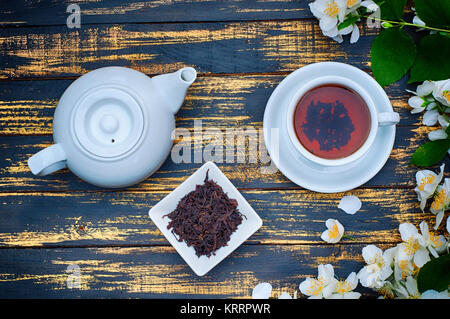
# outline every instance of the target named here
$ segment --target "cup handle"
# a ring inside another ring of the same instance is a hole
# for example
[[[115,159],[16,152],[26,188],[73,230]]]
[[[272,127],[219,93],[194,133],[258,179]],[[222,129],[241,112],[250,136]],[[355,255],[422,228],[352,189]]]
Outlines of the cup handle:
[[[54,144],[40,151],[28,159],[28,166],[34,175],[42,176],[50,174],[56,171],[67,167],[66,160],[66,155],[62,147],[58,144]]]
[[[400,119],[400,117],[398,113],[394,112],[380,112],[382,113],[378,113],[378,120],[379,126],[386,126],[395,125],[399,123]]]

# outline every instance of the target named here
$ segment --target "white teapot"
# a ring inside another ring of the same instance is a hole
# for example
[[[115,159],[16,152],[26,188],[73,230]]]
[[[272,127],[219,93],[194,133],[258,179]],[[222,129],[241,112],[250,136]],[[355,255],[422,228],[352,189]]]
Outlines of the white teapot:
[[[66,167],[82,179],[97,186],[114,188],[130,186],[144,180],[159,168],[168,156],[173,142],[171,136],[172,132],[175,128],[175,114],[183,103],[187,89],[196,80],[196,70],[189,67],[183,68],[173,73],[156,76],[151,78],[138,71],[122,67],[105,67],[85,74],[71,84],[62,96],[55,111],[53,125],[53,135],[55,144],[40,151],[28,159],[28,165],[33,174],[43,176]]]

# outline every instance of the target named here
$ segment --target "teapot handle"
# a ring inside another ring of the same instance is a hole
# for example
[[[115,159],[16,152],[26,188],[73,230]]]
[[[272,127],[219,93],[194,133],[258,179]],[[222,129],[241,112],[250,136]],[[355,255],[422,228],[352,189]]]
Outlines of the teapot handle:
[[[394,112],[381,112],[383,113],[378,113],[378,118],[379,126],[384,126],[395,125],[399,123],[400,119],[400,117],[398,113]]]
[[[54,144],[40,151],[28,159],[28,166],[34,175],[42,176],[50,174],[56,171],[67,167],[66,160],[66,155],[63,149],[60,144]]]

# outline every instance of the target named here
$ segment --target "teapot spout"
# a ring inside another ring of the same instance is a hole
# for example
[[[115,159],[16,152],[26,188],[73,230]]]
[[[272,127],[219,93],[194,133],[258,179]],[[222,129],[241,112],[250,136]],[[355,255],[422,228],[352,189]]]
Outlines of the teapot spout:
[[[165,103],[173,114],[177,113],[184,101],[187,89],[195,80],[197,76],[197,73],[195,69],[191,67],[185,67],[175,72],[156,76],[152,78],[153,82]]]

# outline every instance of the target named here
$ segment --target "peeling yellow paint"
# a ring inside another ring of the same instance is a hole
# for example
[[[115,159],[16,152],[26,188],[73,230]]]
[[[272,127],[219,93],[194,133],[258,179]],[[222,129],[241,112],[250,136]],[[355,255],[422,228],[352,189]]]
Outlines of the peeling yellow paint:
[[[158,295],[172,295],[179,294],[184,295],[197,294],[213,296],[226,295],[238,298],[249,298],[253,287],[262,281],[253,270],[243,269],[239,271],[233,271],[231,266],[224,278],[217,278],[214,274],[201,277],[195,277],[187,265],[179,258],[180,263],[168,265],[158,263],[154,257],[161,254],[171,255],[177,253],[170,247],[120,247],[110,248],[87,248],[87,256],[82,259],[72,255],[65,259],[60,258],[49,261],[54,265],[62,267],[53,267],[48,269],[60,269],[61,273],[52,273],[44,275],[31,273],[16,274],[6,273],[0,274],[0,282],[4,283],[25,280],[29,280],[38,285],[45,285],[52,289],[64,291],[67,287],[66,281],[69,274],[66,270],[68,265],[76,265],[80,266],[81,284],[79,290],[118,291],[125,293],[146,293]],[[262,250],[255,250],[243,253],[237,252],[232,253],[227,259],[229,264],[239,263],[242,268],[242,263],[248,263],[251,268],[252,258],[259,258],[261,253],[267,253],[286,257],[290,255],[292,260],[286,261],[278,260],[274,264],[299,261],[299,269],[316,269],[318,264],[327,261],[326,257],[316,256],[311,255],[311,246],[289,246],[266,247]],[[278,272],[272,273],[264,274],[269,277],[274,287],[274,294],[280,294],[285,287],[280,285],[281,280],[288,281],[297,284],[306,276],[299,271],[298,275],[293,273],[280,279]],[[344,254],[335,260],[354,260],[358,258],[350,254]],[[135,257],[138,254],[140,257],[138,262]],[[148,260],[144,257],[148,255]]]
[[[25,63],[18,66],[2,69],[0,73],[1,78],[27,76],[52,76],[60,74],[82,74],[88,71],[85,66],[95,62],[125,60],[131,65],[146,73],[152,74],[169,72],[184,65],[180,62],[158,64],[158,55],[150,51],[135,53],[121,52],[125,49],[130,50],[144,46],[184,45],[189,44],[207,43],[234,40],[258,41],[261,45],[256,49],[263,54],[263,59],[276,61],[281,64],[277,71],[294,70],[301,66],[314,62],[329,60],[331,51],[334,58],[345,58],[347,53],[341,48],[322,36],[318,24],[306,19],[298,21],[270,21],[229,23],[219,24],[215,29],[198,27],[186,30],[151,30],[147,31],[131,30],[127,26],[119,25],[104,27],[92,27],[65,33],[55,33],[16,35],[5,37],[0,37],[0,44],[5,55],[14,58],[26,59]],[[364,30],[363,34],[375,34],[375,30]],[[312,33],[319,36],[311,37]]]
[[[64,243],[64,242],[89,240],[96,239],[94,240],[115,241],[124,241],[129,235],[148,235],[157,233],[146,229],[120,229],[116,227],[106,227],[96,228],[88,225],[85,232],[79,232],[76,227],[68,227],[64,229],[53,231],[26,231],[12,234],[4,233],[0,233],[0,244],[2,245],[26,247],[29,246],[42,246],[46,244]]]
[[[365,219],[365,213],[377,209],[384,211],[381,216],[386,225],[375,227],[369,232],[360,233],[355,230],[350,231],[361,242],[397,242],[400,236],[396,230],[397,225],[404,222],[413,222],[417,219],[431,221],[433,216],[423,216],[418,204],[416,195],[412,189],[357,189],[349,192],[334,194],[320,194],[304,190],[242,190],[242,193],[263,219],[263,226],[258,232],[258,242],[266,244],[300,244],[320,242],[320,230],[325,228],[323,219],[315,217],[316,212],[333,211],[338,213],[337,206],[343,195],[350,194],[358,196],[364,204],[358,215]],[[67,245],[93,242],[102,244],[135,242],[142,239],[144,243],[169,245],[167,241],[146,215],[150,207],[167,195],[169,191],[152,191],[151,193],[127,191],[109,194],[95,193],[90,194],[54,192],[46,193],[0,193],[0,199],[3,205],[14,207],[33,198],[45,201],[55,197],[65,201],[62,207],[74,201],[79,209],[105,202],[105,212],[113,206],[120,206],[114,209],[115,215],[119,211],[121,215],[111,217],[107,215],[101,218],[76,215],[76,210],[69,212],[65,216],[58,212],[59,222],[53,226],[46,224],[40,225],[42,229],[36,229],[39,225],[25,226],[22,231],[0,233],[0,245],[14,247],[44,246],[50,244],[62,244]],[[378,219],[366,220],[366,224],[377,223]],[[46,216],[54,213],[45,210],[40,213]],[[395,229],[385,229],[393,224]]]

